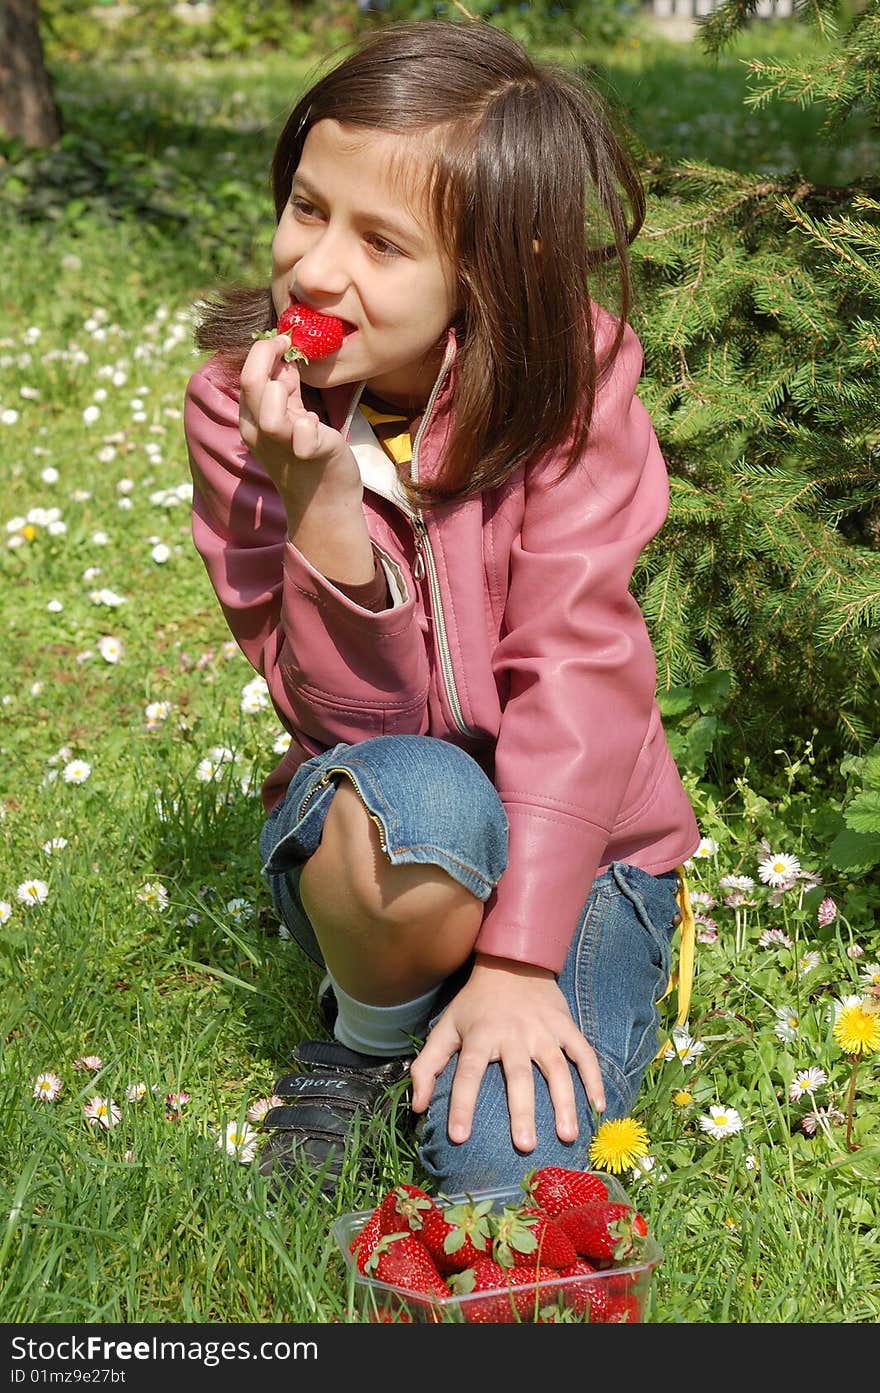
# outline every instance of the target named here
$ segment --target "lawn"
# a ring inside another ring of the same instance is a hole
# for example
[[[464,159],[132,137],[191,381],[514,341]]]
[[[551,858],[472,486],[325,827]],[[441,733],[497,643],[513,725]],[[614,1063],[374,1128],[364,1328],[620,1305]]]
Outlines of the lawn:
[[[380,1138],[374,1175],[351,1168],[332,1204],[306,1188],[272,1204],[247,1152],[226,1149],[226,1129],[269,1093],[295,1039],[318,1034],[317,973],[280,934],[258,866],[259,784],[286,740],[256,676],[230,640],[189,533],[189,477],[180,421],[184,384],[198,362],[191,345],[191,303],[221,277],[263,275],[271,231],[265,172],[277,130],[310,65],[274,56],[258,63],[114,66],[59,61],[54,71],[68,132],[62,147],[44,157],[10,150],[1,211],[5,276],[0,302],[3,642],[0,648],[0,980],[0,1107],[0,1307],[7,1322],[326,1322],[356,1319],[329,1225],[337,1213],[366,1206],[378,1187],[420,1175],[409,1137]],[[637,1108],[650,1139],[649,1160],[623,1178],[665,1250],[647,1313],[653,1323],[875,1323],[880,1315],[877,1057],[870,1050],[855,1074],[834,1023],[880,983],[877,883],[836,873],[822,859],[837,792],[824,786],[807,749],[788,749],[757,780],[743,761],[726,789],[688,778],[704,841],[692,867],[700,939],[688,1027],[651,1071]],[[877,152],[865,130],[823,148],[816,114],[781,106],[759,116],[744,106],[746,53],[792,52],[784,30],[744,40],[716,66],[691,48],[643,35],[604,57],[599,78],[618,94],[651,151],[745,168],[796,167],[818,182],[852,179]],[[768,856],[794,858],[777,886],[758,874]]]

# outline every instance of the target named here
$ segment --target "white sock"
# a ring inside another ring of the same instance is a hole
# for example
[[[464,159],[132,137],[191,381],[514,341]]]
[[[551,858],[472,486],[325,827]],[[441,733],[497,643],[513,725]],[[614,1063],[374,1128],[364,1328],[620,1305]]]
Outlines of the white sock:
[[[335,1038],[346,1047],[365,1054],[392,1056],[411,1053],[413,1047],[410,1036],[422,1037],[440,991],[440,986],[417,998],[390,1006],[380,1006],[362,1002],[349,996],[328,972],[329,979],[337,1001],[338,1013],[334,1027]]]

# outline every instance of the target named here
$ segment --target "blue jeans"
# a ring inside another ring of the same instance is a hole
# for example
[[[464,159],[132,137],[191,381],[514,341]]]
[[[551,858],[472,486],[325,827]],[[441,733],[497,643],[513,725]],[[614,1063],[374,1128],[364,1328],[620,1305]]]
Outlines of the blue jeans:
[[[391,863],[437,864],[485,902],[507,865],[507,818],[495,788],[478,764],[460,748],[436,738],[409,735],[379,737],[352,744],[340,744],[300,765],[282,802],[270,813],[261,833],[260,849],[275,904],[292,937],[319,964],[324,959],[298,893],[300,869],[320,844],[323,823],[339,777],[349,777],[381,828],[381,841]],[[597,1053],[606,1093],[607,1119],[630,1114],[646,1070],[658,1050],[658,1002],[667,986],[677,909],[675,871],[655,876],[625,862],[614,862],[585,889],[585,902],[558,982],[577,1025]],[[504,1077],[500,1064],[490,1064],[482,1082],[469,1140],[452,1144],[446,1134],[449,1102],[457,1055],[438,1078],[429,1108],[419,1123],[419,1157],[424,1168],[444,1193],[515,1186],[530,1167],[555,1163],[575,1170],[587,1167],[593,1115],[577,1070],[571,1066],[580,1130],[576,1142],[561,1142],[556,1133],[553,1107],[544,1078],[534,1066],[537,1149],[529,1154],[516,1149],[512,1143]],[[430,1025],[435,1023],[457,986],[452,982]]]

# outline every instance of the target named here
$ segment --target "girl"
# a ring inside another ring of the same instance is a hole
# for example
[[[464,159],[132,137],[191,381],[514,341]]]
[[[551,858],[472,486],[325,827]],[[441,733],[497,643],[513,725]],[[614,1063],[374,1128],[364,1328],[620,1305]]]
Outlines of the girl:
[[[305,1166],[331,1190],[352,1132],[409,1071],[423,1167],[445,1193],[515,1185],[531,1164],[586,1167],[595,1114],[626,1115],[656,1049],[657,1009],[669,972],[679,867],[700,842],[694,817],[666,744],[655,699],[655,665],[646,626],[629,589],[634,563],[666,518],[669,482],[654,432],[635,392],[643,357],[628,320],[627,250],[644,217],[639,179],[592,93],[563,72],[536,64],[503,32],[483,24],[431,21],[382,27],[297,102],[276,146],[271,173],[277,221],[268,289],[231,289],[205,306],[196,342],[215,356],[187,384],[185,426],[194,483],[193,535],[234,636],[268,687],[292,743],[265,783],[261,856],[280,914],[300,946],[323,966],[335,1040],[303,1042],[293,1052],[300,1069],[275,1086],[289,1101],[269,1114],[262,1167],[289,1182]],[[343,321],[339,349],[298,367],[284,359],[291,340],[268,331],[293,302]],[[594,281],[605,264],[617,273],[618,314],[598,306]]]

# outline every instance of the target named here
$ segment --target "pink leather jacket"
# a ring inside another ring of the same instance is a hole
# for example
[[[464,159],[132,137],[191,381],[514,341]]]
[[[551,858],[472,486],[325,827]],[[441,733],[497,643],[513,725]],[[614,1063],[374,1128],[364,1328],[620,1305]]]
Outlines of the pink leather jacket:
[[[233,634],[253,667],[265,677],[277,714],[295,739],[263,786],[264,807],[272,810],[301,761],[334,745],[384,734],[418,733],[453,741],[471,753],[493,781],[509,819],[509,864],[485,909],[477,950],[560,971],[595,875],[617,859],[658,874],[691,856],[700,841],[694,815],[669,752],[655,699],[655,661],[643,617],[629,590],[634,563],[664,522],[668,506],[667,472],[649,417],[634,392],[643,364],[640,342],[628,326],[621,350],[597,397],[590,440],[579,466],[560,483],[555,456],[519,469],[503,486],[466,501],[408,512],[392,466],[356,408],[362,387],[342,386],[322,393],[328,421],[350,439],[364,479],[363,509],[376,554],[388,575],[392,606],[369,612],[343,594],[287,541],[285,510],[267,475],[239,437],[237,393],[223,387],[215,364],[207,363],[187,383],[184,420],[194,485],[192,533]],[[436,474],[449,430],[456,341],[450,330],[445,359],[414,441],[413,468],[423,480]],[[598,351],[613,323],[601,314]]]

